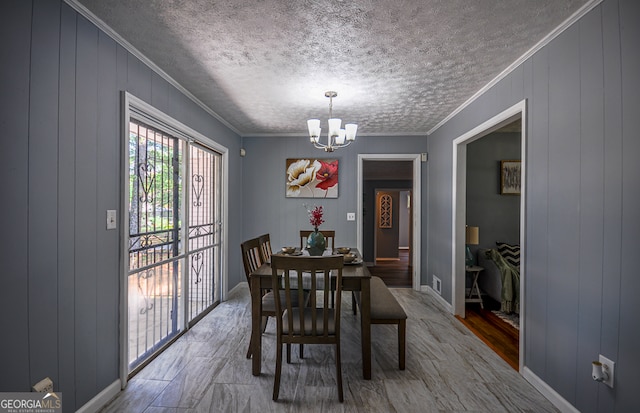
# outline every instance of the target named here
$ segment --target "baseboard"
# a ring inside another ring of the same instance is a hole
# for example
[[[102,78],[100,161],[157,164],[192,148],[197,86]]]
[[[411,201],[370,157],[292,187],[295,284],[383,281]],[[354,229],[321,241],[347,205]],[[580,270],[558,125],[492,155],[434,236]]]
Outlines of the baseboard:
[[[97,412],[101,409],[118,394],[121,390],[121,382],[119,378],[110,385],[103,390],[97,395],[75,412],[78,413],[92,413]]]
[[[453,307],[439,294],[430,286],[428,285],[421,285],[420,290],[427,293],[434,297],[438,303],[440,303],[444,308],[444,309],[450,313],[453,313]]]
[[[242,281],[234,286],[231,290],[228,291],[226,295],[227,299],[228,299],[245,287],[244,286],[245,284],[248,288],[248,284],[246,281]]]
[[[580,413],[578,409],[577,409],[570,403],[554,390],[546,383],[525,366],[522,370],[523,377],[531,384],[546,398],[557,408],[564,413]]]

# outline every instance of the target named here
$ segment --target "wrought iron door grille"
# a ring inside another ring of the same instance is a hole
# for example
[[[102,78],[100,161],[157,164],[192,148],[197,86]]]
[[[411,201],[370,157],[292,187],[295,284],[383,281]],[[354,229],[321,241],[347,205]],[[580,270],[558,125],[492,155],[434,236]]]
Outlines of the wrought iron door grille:
[[[180,164],[182,160],[182,146],[179,140],[156,129],[137,121],[131,121],[129,141],[129,270],[128,295],[129,317],[129,364],[132,369],[180,331],[182,315],[181,273],[184,262],[184,255],[181,244],[180,204],[182,196]]]

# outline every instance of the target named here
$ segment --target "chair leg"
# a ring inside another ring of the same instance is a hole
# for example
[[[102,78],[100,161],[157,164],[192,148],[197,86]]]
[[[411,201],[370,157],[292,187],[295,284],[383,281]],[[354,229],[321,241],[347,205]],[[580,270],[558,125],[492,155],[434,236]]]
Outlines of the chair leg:
[[[278,400],[280,384],[281,369],[282,363],[282,344],[280,340],[278,340],[277,347],[276,367],[275,372],[274,379],[273,398],[274,402]]]
[[[250,339],[250,341],[246,356],[247,359],[250,359],[252,355],[252,339]]]
[[[262,316],[261,323],[261,333],[263,333],[265,332],[268,321],[268,316]]]
[[[405,362],[406,340],[406,320],[402,319],[403,320],[399,320],[398,327],[398,340],[399,370],[405,370]]]
[[[338,390],[338,394],[339,402],[344,402],[342,377],[341,364],[341,357],[340,342],[336,343],[336,347],[335,351],[336,351],[335,357],[336,361],[336,378]]]
[[[304,357],[304,346],[301,342],[299,345],[299,354],[300,359],[303,359]]]
[[[351,295],[352,301],[352,307],[353,315],[357,315],[357,304],[356,300],[355,291],[352,291]]]
[[[291,345],[292,344],[288,343],[286,345],[286,360],[289,365],[291,362]]]

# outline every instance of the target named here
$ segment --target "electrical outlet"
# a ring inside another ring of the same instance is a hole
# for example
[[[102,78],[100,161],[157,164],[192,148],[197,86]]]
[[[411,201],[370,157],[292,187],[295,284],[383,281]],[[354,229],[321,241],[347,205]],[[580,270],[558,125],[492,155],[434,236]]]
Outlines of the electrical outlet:
[[[599,354],[599,361],[602,365],[603,372],[607,374],[608,378],[601,382],[612,388],[614,387],[614,371],[615,363],[607,358]]]
[[[355,221],[355,213],[351,212],[347,213],[347,221]]]
[[[37,392],[53,392],[53,383],[52,381],[48,376],[32,386],[32,391]]]

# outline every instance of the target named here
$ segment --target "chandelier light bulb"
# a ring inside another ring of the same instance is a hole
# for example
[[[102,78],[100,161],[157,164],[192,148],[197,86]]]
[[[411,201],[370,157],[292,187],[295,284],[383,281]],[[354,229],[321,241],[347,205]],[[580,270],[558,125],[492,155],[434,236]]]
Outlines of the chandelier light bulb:
[[[345,127],[346,137],[347,141],[354,141],[356,136],[357,128],[357,124],[346,124]]]
[[[316,148],[321,149],[327,152],[333,152],[335,149],[345,147],[352,143],[355,139],[357,130],[357,124],[346,124],[344,129],[341,128],[342,122],[341,118],[333,118],[332,109],[332,102],[333,98],[337,97],[337,92],[333,91],[327,91],[324,96],[330,99],[329,108],[328,131],[326,144],[320,142],[321,131],[319,119],[309,119],[307,123],[310,141]]]
[[[328,120],[329,128],[329,136],[332,138],[337,137],[341,128],[341,119],[337,118],[333,118]]]

